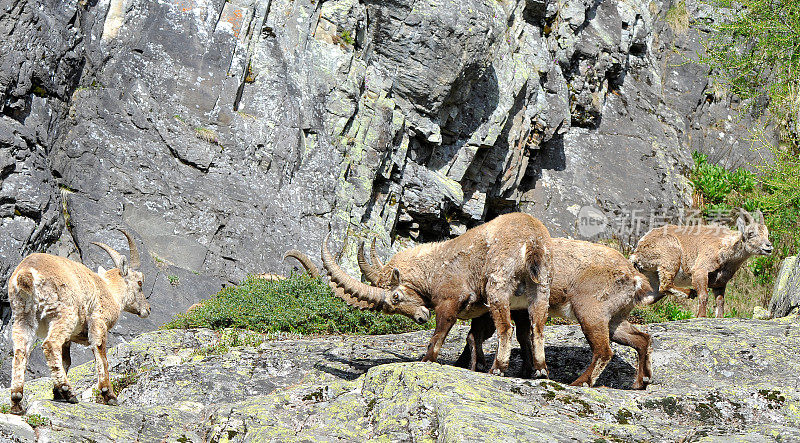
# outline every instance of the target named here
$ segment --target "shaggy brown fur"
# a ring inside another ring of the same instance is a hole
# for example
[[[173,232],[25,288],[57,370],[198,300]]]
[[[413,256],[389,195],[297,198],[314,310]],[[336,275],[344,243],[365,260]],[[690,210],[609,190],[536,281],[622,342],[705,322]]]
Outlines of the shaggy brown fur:
[[[727,284],[739,268],[752,255],[769,255],[773,249],[761,212],[757,211],[754,217],[742,209],[737,221],[738,232],[719,226],[682,226],[668,225],[651,230],[638,242],[636,249],[630,259],[633,264],[648,277],[653,287],[658,289],[658,298],[662,297],[668,293],[695,295],[701,297],[697,317],[705,317],[707,312],[708,289],[711,288],[716,298],[715,317],[722,317],[724,313],[724,295]]]
[[[110,382],[106,356],[107,332],[117,321],[122,310],[136,314],[143,318],[149,315],[150,307],[142,292],[143,276],[137,269],[139,265],[138,253],[131,237],[124,230],[131,250],[131,263],[129,267],[125,257],[104,244],[95,242],[110,254],[117,267],[101,274],[94,273],[82,264],[60,257],[36,252],[25,257],[12,274],[8,284],[9,298],[13,313],[12,337],[14,349],[11,392],[12,412],[18,414],[24,413],[22,405],[24,378],[27,361],[36,336],[45,337],[42,346],[54,382],[53,399],[77,403],[77,398],[69,383],[66,374],[71,362],[70,341],[92,346],[98,377],[98,389],[104,402],[112,405],[118,403]]]
[[[526,309],[532,326],[532,356],[534,376],[547,377],[544,352],[543,328],[546,321],[550,282],[550,238],[547,230],[535,217],[520,213],[502,215],[455,238],[444,242],[424,244],[399,252],[383,267],[375,278],[378,288],[366,285],[349,276],[336,264],[327,248],[327,238],[323,245],[323,263],[333,282],[355,297],[375,304],[375,308],[387,313],[403,314],[423,323],[430,318],[430,308],[436,312],[436,328],[423,361],[435,361],[446,336],[457,319],[470,319],[489,313],[499,333],[498,352],[491,372],[502,375],[508,366],[512,328],[510,313],[511,309]]]

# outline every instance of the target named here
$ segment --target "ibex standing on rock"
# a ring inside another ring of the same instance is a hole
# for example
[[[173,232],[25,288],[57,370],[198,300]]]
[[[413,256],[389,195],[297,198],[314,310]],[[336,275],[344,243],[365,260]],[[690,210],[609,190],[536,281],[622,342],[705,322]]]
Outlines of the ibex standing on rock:
[[[645,276],[638,272],[624,256],[612,248],[584,241],[554,238],[552,242],[552,278],[549,311],[550,315],[571,319],[577,319],[592,350],[593,358],[590,365],[572,384],[593,386],[613,356],[609,340],[635,348],[638,355],[638,369],[633,389],[644,389],[652,377],[650,360],[651,348],[650,336],[629,323],[627,318],[635,304],[648,304],[653,302],[654,296]],[[482,342],[491,336],[495,330],[490,318],[484,316],[473,320],[464,351],[456,364],[474,370],[484,361]],[[524,312],[514,310],[513,315],[517,328],[517,336],[521,346],[525,370],[530,371],[530,362],[527,350],[531,347],[528,323],[525,319]]]
[[[740,267],[751,255],[769,255],[773,250],[761,211],[755,211],[755,217],[742,209],[736,223],[739,232],[720,226],[697,225],[691,226],[668,225],[650,230],[639,242],[633,254],[630,258],[633,264],[649,278],[652,286],[658,288],[660,298],[669,293],[688,293],[675,288],[686,288],[700,297],[698,317],[705,317],[707,311],[708,289],[712,288],[716,301],[715,317],[722,317],[724,313],[724,296],[726,285]]]
[[[70,385],[66,374],[71,363],[70,341],[91,346],[94,354],[98,377],[98,389],[105,404],[116,405],[117,400],[110,383],[106,354],[108,330],[116,324],[122,309],[145,318],[150,314],[150,306],[142,291],[143,275],[138,269],[140,265],[139,255],[133,238],[124,230],[130,249],[130,261],[106,244],[93,242],[111,256],[116,268],[96,274],[82,264],[54,255],[35,253],[26,256],[12,274],[8,284],[9,298],[13,314],[12,336],[14,351],[11,392],[12,413],[23,414],[22,406],[24,378],[28,358],[36,336],[45,337],[42,346],[54,382],[53,399],[77,403],[77,396]]]
[[[436,312],[436,326],[423,361],[435,361],[446,336],[457,320],[474,318],[489,312],[499,333],[498,352],[491,372],[501,375],[506,371],[509,363],[512,328],[510,314],[511,309],[526,309],[532,328],[534,377],[547,377],[544,350],[543,330],[548,308],[550,276],[550,236],[543,224],[532,216],[520,213],[502,215],[455,238],[444,242],[424,244],[399,252],[382,268],[376,287],[365,284],[348,275],[338,266],[328,248],[326,237],[322,247],[323,264],[333,284],[340,288],[346,302],[355,299],[387,314],[403,314],[420,323],[428,322],[431,308]]]

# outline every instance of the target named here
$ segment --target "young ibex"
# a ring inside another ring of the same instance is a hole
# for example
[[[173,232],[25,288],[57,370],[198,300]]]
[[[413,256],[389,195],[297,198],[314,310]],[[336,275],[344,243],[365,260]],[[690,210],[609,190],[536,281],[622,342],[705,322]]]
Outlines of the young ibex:
[[[769,255],[773,249],[761,211],[755,211],[755,217],[742,209],[736,223],[739,232],[723,227],[703,225],[683,226],[668,225],[653,229],[640,239],[630,261],[648,277],[653,287],[658,289],[660,298],[669,293],[700,297],[698,313],[698,318],[707,316],[708,289],[711,288],[716,298],[715,317],[722,317],[724,313],[724,296],[726,285],[740,267],[751,255]]]
[[[143,276],[138,269],[140,265],[139,255],[133,238],[123,230],[130,248],[130,261],[106,244],[93,242],[110,255],[116,267],[101,274],[95,273],[82,264],[54,255],[35,253],[26,256],[12,274],[8,283],[9,298],[13,315],[12,337],[14,350],[11,391],[12,413],[22,414],[23,387],[27,360],[36,337],[44,337],[42,347],[54,381],[53,394],[55,400],[77,403],[77,397],[69,383],[66,373],[71,363],[70,342],[92,346],[98,377],[98,389],[105,404],[116,405],[117,401],[110,382],[106,355],[107,332],[118,320],[121,310],[147,318],[151,307],[142,292]]]
[[[609,340],[632,347],[638,352],[638,369],[633,389],[644,389],[652,378],[650,358],[651,342],[649,334],[640,331],[628,322],[627,318],[635,304],[650,304],[654,299],[652,291],[644,275],[640,274],[622,254],[608,247],[583,241],[557,238],[552,240],[552,277],[549,314],[569,319],[577,319],[593,352],[593,358],[587,369],[571,384],[592,386],[610,361],[613,355]],[[495,332],[490,318],[484,316],[473,319],[466,346],[456,365],[475,370],[484,362],[482,342]],[[522,349],[524,371],[530,371],[529,349],[531,345],[527,317],[525,311],[512,311],[517,328],[517,337]]]
[[[322,247],[323,264],[333,283],[351,298],[355,298],[386,314],[403,314],[420,323],[428,322],[431,308],[436,312],[436,326],[423,361],[435,361],[446,336],[457,320],[474,318],[489,312],[499,333],[498,351],[491,372],[501,375],[507,370],[510,356],[511,326],[510,309],[526,309],[532,326],[532,360],[536,377],[547,377],[544,353],[543,327],[546,320],[549,295],[550,271],[550,239],[548,231],[540,221],[527,214],[513,213],[500,216],[453,239],[438,243],[423,244],[397,253],[383,268],[377,287],[367,285],[346,274],[336,263],[327,246],[327,236]]]

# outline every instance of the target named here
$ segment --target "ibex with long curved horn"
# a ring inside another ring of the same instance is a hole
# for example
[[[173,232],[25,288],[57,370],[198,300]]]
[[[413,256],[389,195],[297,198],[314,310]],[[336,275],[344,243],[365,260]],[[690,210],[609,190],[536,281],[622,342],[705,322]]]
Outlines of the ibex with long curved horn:
[[[540,221],[527,214],[515,213],[502,215],[455,238],[444,242],[424,244],[397,253],[382,269],[381,275],[377,279],[378,287],[367,285],[348,275],[338,266],[328,248],[328,238],[323,242],[322,251],[323,264],[333,283],[347,296],[369,303],[373,309],[389,314],[403,314],[420,323],[428,321],[432,309],[436,314],[436,326],[423,361],[435,361],[446,336],[457,319],[471,319],[488,312],[492,317],[500,337],[496,359],[492,367],[492,373],[502,374],[507,370],[510,354],[511,326],[510,309],[527,309],[532,328],[532,357],[535,377],[547,377],[544,353],[543,327],[546,320],[549,295],[550,271],[550,235]]]
[[[755,211],[755,218],[745,210],[741,210],[736,223],[738,231],[734,231],[722,226],[708,225],[692,225],[684,226],[668,225],[653,229],[640,239],[630,260],[637,268],[648,277],[653,288],[658,288],[658,296],[662,297],[668,293],[687,294],[700,297],[698,317],[705,317],[707,313],[708,289],[711,288],[716,298],[715,317],[722,317],[724,313],[724,295],[727,283],[746,260],[752,255],[769,255],[773,249],[761,211]]]
[[[11,391],[11,412],[20,414],[24,411],[22,406],[24,378],[28,357],[37,334],[45,335],[42,347],[54,381],[53,394],[55,400],[77,403],[77,396],[70,385],[66,373],[71,363],[69,343],[74,342],[91,346],[94,354],[98,377],[98,389],[105,404],[116,405],[117,401],[110,382],[106,355],[108,330],[116,323],[122,310],[147,318],[150,312],[150,306],[142,291],[143,275],[139,270],[140,258],[133,238],[127,232],[120,230],[127,238],[130,251],[130,260],[106,244],[94,242],[111,256],[116,268],[95,273],[82,264],[62,257],[40,253],[33,253],[24,258],[12,274],[8,284],[9,298],[13,315],[12,337],[14,350]]]

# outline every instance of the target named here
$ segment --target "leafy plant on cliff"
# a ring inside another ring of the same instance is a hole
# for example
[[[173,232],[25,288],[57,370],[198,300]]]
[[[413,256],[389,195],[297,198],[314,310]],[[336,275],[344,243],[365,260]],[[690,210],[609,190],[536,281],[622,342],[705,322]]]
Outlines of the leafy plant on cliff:
[[[696,193],[702,196],[702,209],[707,216],[718,213],[729,213],[738,205],[750,211],[755,210],[755,201],[746,197],[756,188],[756,178],[754,174],[742,168],[730,171],[719,165],[709,163],[707,155],[695,151],[692,155],[695,163],[690,175],[690,179]]]
[[[757,106],[763,98],[767,100],[765,107],[771,119],[788,137],[796,140],[799,109],[798,83],[800,85],[800,3],[795,1],[757,0],[707,0],[723,14],[730,14],[730,19],[712,24],[713,31],[705,42],[706,52],[701,60],[711,67],[714,80],[746,102]]]
[[[432,328],[432,323],[418,325],[406,317],[363,311],[347,306],[343,301],[334,296],[327,284],[316,278],[312,278],[304,274],[294,274],[285,280],[271,281],[250,276],[239,285],[224,288],[214,296],[185,314],[179,314],[162,327],[168,329],[202,327],[214,329],[236,328],[247,329],[262,333],[281,332],[304,334],[382,334],[399,333]]]

